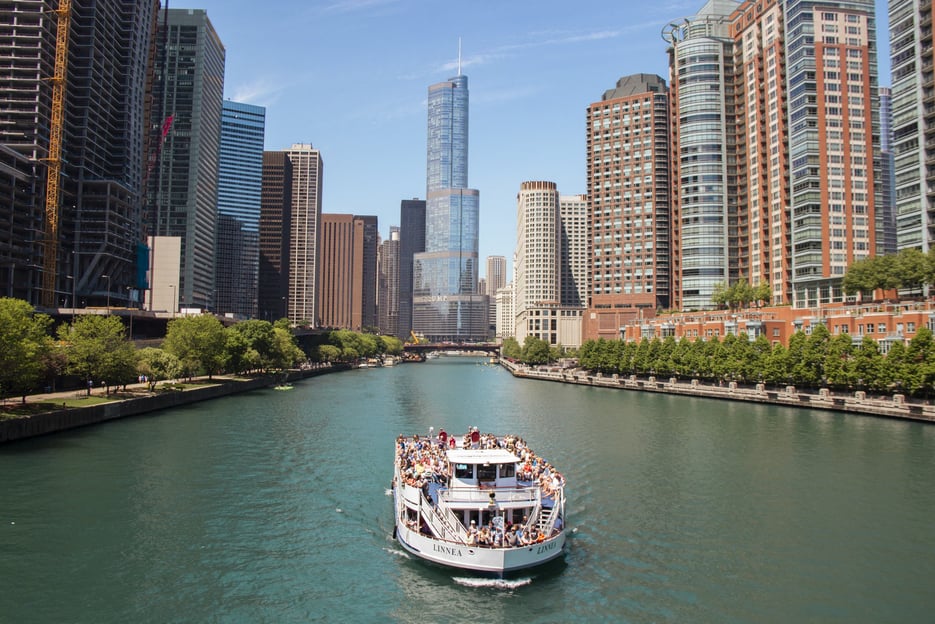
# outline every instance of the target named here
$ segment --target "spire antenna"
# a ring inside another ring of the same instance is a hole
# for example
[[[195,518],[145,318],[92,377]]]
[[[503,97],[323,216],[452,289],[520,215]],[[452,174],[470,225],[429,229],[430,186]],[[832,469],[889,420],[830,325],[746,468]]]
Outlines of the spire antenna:
[[[462,55],[461,48],[461,37],[459,37],[458,48],[458,75],[460,76],[462,72],[461,70],[462,64],[461,59]]]

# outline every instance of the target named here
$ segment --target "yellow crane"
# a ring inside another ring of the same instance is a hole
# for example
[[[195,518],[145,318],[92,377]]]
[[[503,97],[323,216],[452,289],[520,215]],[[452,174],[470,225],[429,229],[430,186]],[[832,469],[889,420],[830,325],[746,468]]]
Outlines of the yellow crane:
[[[42,282],[42,304],[50,308],[55,302],[55,283],[57,275],[57,263],[59,247],[59,213],[62,141],[64,122],[64,102],[68,57],[68,44],[71,0],[60,0],[56,10],[57,22],[54,72],[50,82],[52,86],[52,100],[49,141],[47,158],[48,166],[45,205],[45,229]]]

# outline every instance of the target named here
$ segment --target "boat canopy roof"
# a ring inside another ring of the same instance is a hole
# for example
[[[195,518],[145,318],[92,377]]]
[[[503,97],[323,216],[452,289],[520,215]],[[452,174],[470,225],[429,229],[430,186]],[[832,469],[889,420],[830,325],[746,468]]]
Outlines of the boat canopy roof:
[[[517,463],[521,460],[507,449],[455,449],[447,451],[447,457],[449,461],[453,463],[474,464],[480,464],[489,463],[496,464]]]

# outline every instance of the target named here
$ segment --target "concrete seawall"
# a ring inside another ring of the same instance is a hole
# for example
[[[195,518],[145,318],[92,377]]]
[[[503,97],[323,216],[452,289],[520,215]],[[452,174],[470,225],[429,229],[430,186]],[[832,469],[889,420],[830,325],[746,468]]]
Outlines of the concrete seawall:
[[[282,374],[241,380],[217,379],[210,381],[210,385],[178,391],[161,391],[155,394],[123,399],[92,406],[60,409],[26,417],[0,420],[0,443],[9,442],[127,417],[134,416],[273,386],[282,380]],[[291,371],[287,377],[288,382],[346,369],[344,368],[319,368],[319,369]]]
[[[827,389],[820,389],[817,394],[800,392],[794,386],[788,386],[781,390],[767,389],[764,384],[758,384],[753,388],[740,387],[736,382],[726,383],[722,386],[704,385],[699,380],[679,381],[674,377],[664,381],[655,377],[641,378],[634,375],[626,376],[612,375],[606,376],[577,369],[560,369],[552,367],[529,367],[502,359],[502,365],[516,377],[607,388],[663,393],[770,404],[793,407],[818,409],[935,423],[935,405],[908,402],[902,394],[896,394],[889,397],[868,395],[861,390],[849,395],[833,394]]]

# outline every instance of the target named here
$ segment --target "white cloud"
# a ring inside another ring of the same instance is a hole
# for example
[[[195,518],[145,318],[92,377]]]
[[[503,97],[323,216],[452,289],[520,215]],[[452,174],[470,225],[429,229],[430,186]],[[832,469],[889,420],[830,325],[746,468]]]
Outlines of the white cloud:
[[[278,100],[282,92],[286,90],[288,85],[281,82],[275,82],[267,78],[260,78],[252,82],[241,84],[234,87],[230,99],[238,102],[249,103],[261,106],[270,106]]]

